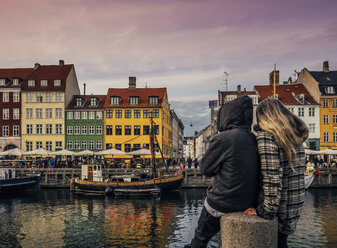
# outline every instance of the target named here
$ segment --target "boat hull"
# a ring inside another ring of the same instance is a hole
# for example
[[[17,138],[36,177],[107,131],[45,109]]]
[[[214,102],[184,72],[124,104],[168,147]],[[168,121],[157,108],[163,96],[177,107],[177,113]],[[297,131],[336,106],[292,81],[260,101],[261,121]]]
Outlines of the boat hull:
[[[0,194],[9,194],[25,192],[35,192],[40,190],[40,185],[39,183],[40,179],[40,175],[36,175],[38,176],[33,176],[20,178],[6,179],[1,179],[0,182]]]

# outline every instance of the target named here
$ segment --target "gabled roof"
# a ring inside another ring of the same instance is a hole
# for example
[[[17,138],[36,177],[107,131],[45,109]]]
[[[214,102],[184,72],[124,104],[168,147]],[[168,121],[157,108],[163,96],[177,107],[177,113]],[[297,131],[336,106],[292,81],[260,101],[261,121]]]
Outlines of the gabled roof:
[[[327,72],[319,71],[309,71],[309,72],[319,84],[326,86],[330,86],[335,85],[337,86],[337,71],[331,71]]]
[[[276,85],[276,93],[278,96],[278,98],[283,104],[288,105],[300,105],[307,104],[318,105],[318,104],[313,98],[303,84],[286,84],[284,85]],[[261,86],[256,86],[254,87],[255,91],[259,94],[260,100],[264,100],[268,98],[273,96],[273,90],[274,86],[272,85],[265,85]],[[299,95],[304,94],[305,100],[303,104],[299,99]]]
[[[0,79],[4,79],[3,78],[11,80],[15,78],[20,78],[20,79],[24,80],[29,77],[28,76],[34,72],[34,69],[32,68],[10,68],[6,69],[0,69]],[[12,81],[5,86],[0,86],[1,87],[13,87]],[[17,87],[18,86],[13,86],[15,87]]]
[[[104,105],[106,97],[106,95],[74,95],[71,100],[66,109],[67,110],[76,110],[93,109],[102,109]],[[92,106],[90,106],[90,101],[93,96],[99,100],[98,105],[94,107]],[[77,98],[82,98],[84,103],[83,104],[81,107],[78,107],[76,103],[77,103]]]
[[[70,72],[73,67],[73,63],[68,65],[41,65],[30,74],[23,83],[22,90],[25,91],[64,91],[66,86],[66,80]],[[48,85],[47,87],[41,86],[41,80],[48,80]],[[28,86],[28,80],[35,80],[35,86],[31,87],[32,86]],[[61,80],[61,86],[54,86],[54,80]]]
[[[162,106],[164,97],[165,97],[166,92],[166,88],[139,88],[133,89],[125,88],[121,89],[113,88],[109,88],[106,100],[104,106],[104,107],[115,108],[126,108],[130,107],[132,108],[153,107],[158,107]],[[138,96],[140,99],[139,105],[129,105],[129,97],[133,97],[131,96]],[[110,99],[112,96],[116,96],[121,98],[121,102],[120,105],[110,105]],[[159,104],[157,105],[150,105],[149,102],[149,97],[151,96],[158,96],[159,98]]]

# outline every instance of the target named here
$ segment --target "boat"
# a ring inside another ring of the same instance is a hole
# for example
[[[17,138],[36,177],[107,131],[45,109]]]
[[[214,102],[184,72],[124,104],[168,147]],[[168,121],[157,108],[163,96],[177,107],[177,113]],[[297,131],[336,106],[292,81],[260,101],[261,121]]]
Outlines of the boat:
[[[35,192],[40,191],[40,184],[39,184],[41,176],[41,173],[34,174],[28,175],[24,177],[16,177],[15,172],[15,168],[0,168],[0,194],[10,194],[26,192]]]

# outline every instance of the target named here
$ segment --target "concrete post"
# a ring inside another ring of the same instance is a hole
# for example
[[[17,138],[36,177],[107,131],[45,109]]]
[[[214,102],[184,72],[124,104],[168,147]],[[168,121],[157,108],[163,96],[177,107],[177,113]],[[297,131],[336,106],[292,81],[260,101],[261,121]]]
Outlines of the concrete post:
[[[278,232],[278,222],[276,217],[272,220],[267,220],[263,218],[256,216],[251,216],[246,214],[242,212],[236,212],[234,213],[227,214],[221,217],[221,232],[222,248],[247,248],[245,247],[253,248],[277,248]]]

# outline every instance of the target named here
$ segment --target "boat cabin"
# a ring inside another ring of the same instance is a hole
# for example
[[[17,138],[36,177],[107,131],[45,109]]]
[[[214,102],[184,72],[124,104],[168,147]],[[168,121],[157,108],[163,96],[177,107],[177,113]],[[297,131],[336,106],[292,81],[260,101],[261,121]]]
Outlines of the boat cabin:
[[[15,169],[13,168],[0,168],[0,179],[11,179],[15,178]]]
[[[81,168],[81,179],[84,180],[94,181],[99,182],[103,182],[102,170],[102,166],[97,164],[91,165],[93,164],[83,164]]]

